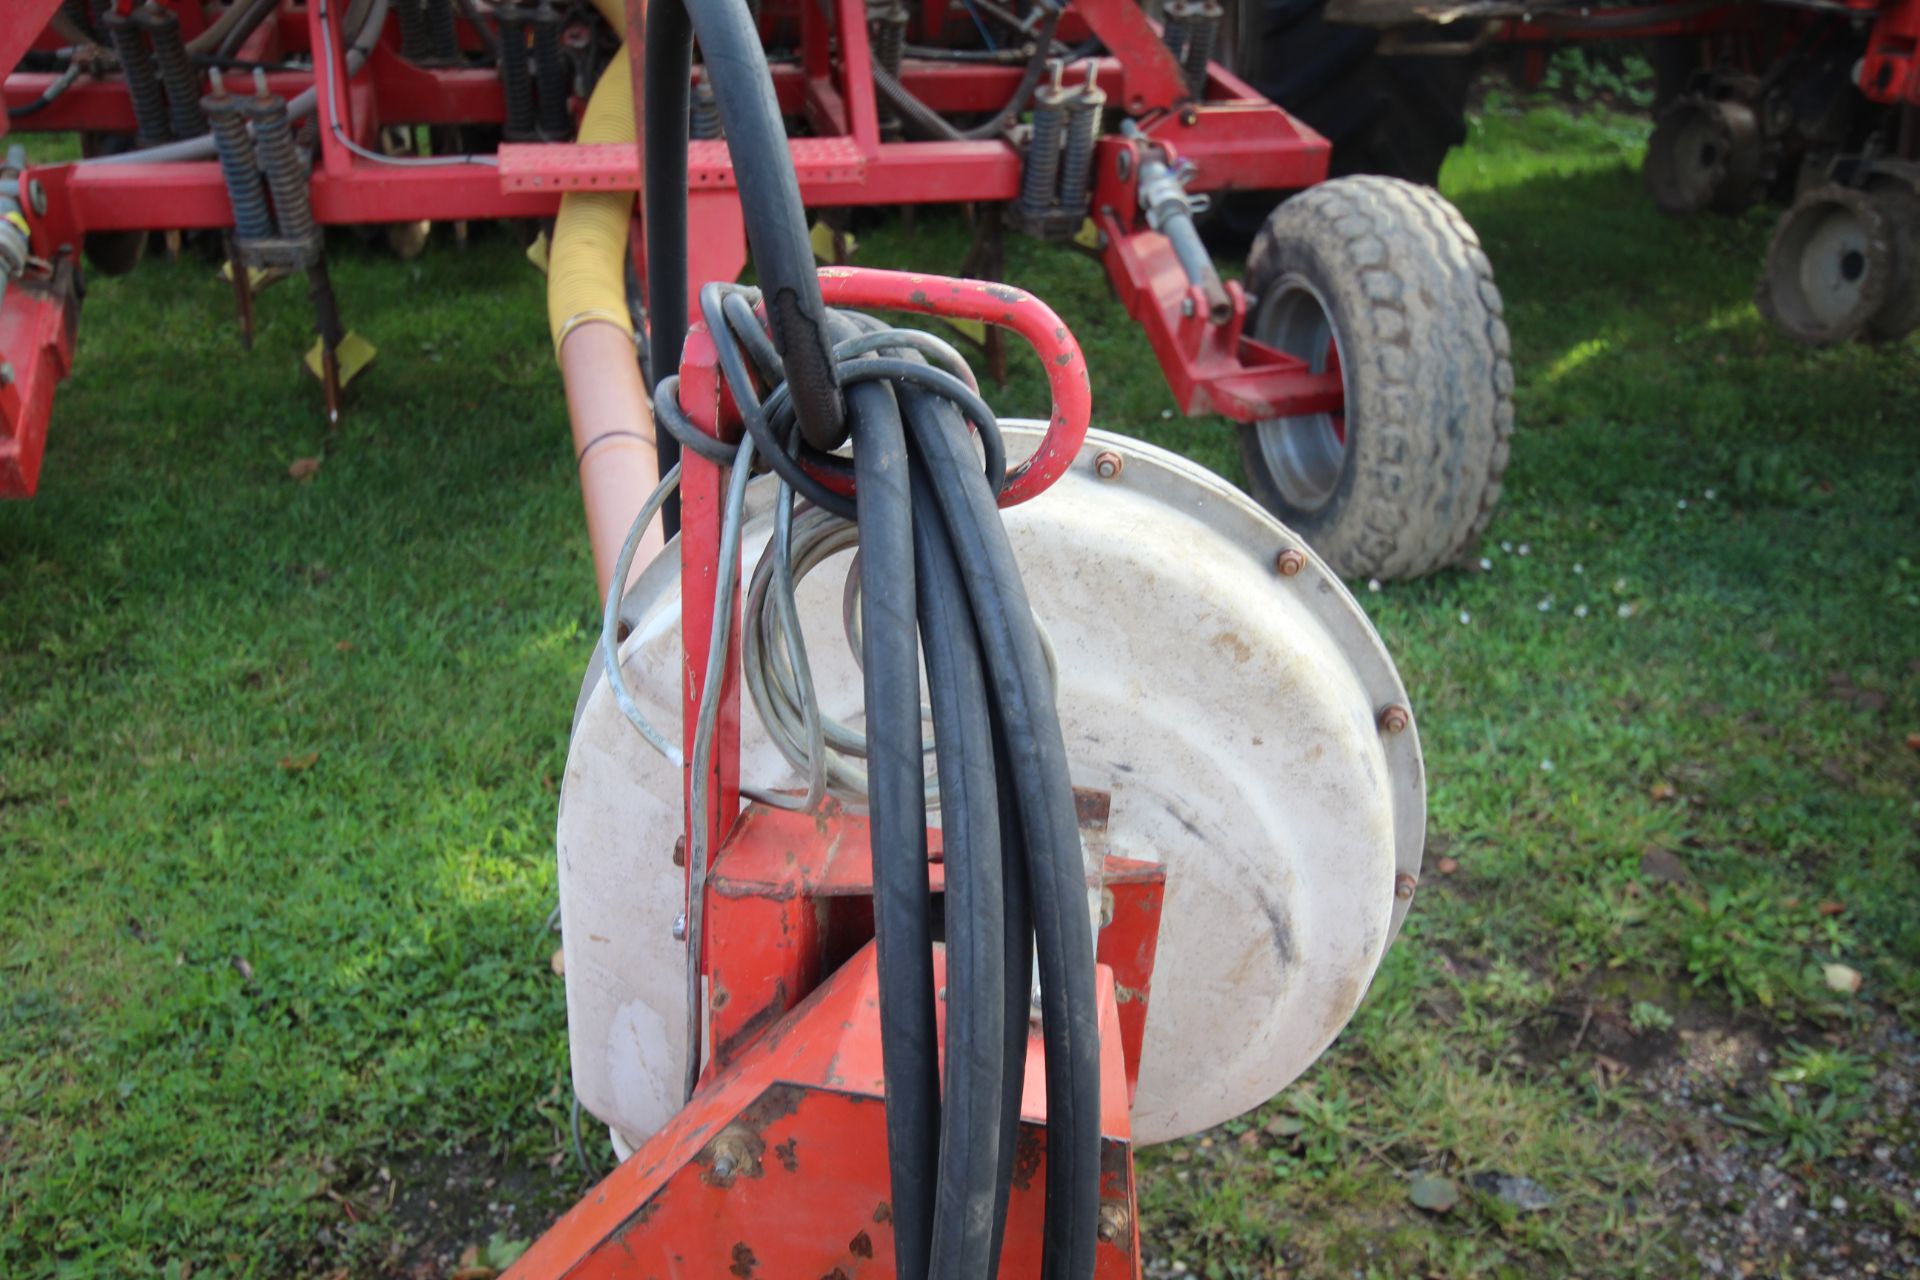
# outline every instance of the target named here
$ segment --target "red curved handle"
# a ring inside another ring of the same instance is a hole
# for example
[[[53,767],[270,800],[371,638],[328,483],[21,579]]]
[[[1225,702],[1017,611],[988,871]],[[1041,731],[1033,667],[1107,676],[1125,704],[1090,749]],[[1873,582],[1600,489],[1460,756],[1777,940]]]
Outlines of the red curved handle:
[[[1091,393],[1086,363],[1079,344],[1055,312],[1043,301],[1020,289],[1002,283],[869,268],[827,267],[817,272],[827,306],[882,308],[949,318],[963,318],[1012,329],[1028,341],[1046,369],[1053,402],[1048,429],[1035,453],[1013,470],[997,501],[1002,508],[1036,497],[1065,473],[1078,453],[1090,421]]]

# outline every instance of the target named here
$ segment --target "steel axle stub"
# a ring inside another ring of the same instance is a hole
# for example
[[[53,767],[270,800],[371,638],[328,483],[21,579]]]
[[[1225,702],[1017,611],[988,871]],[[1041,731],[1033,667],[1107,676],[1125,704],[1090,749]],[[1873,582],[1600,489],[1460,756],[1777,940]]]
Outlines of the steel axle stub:
[[[1291,574],[1275,573],[1276,556],[1301,544],[1251,499],[1198,465],[1132,439],[1091,431],[1060,481],[1038,500],[1003,511],[1031,602],[1059,651],[1059,708],[1075,786],[1109,794],[1106,852],[1165,865],[1166,889],[1132,1124],[1136,1142],[1166,1142],[1258,1107],[1311,1065],[1353,1014],[1408,906],[1397,885],[1419,871],[1424,832],[1424,779],[1416,720],[1394,666],[1357,602],[1316,555]],[[686,1023],[685,951],[672,929],[683,908],[686,872],[670,856],[683,819],[683,770],[652,752],[618,708],[595,655],[577,709],[562,789],[557,838],[574,1085],[584,1105],[634,1145],[679,1110]],[[680,564],[672,543],[622,600],[622,669],[644,713],[672,740],[681,734]],[[801,581],[796,598],[823,712],[850,724],[859,721],[861,679],[841,637],[841,573],[829,562]],[[742,780],[787,789],[796,781],[747,702],[742,704]],[[749,489],[743,547],[747,577],[769,539],[775,487],[763,478]],[[1042,424],[1005,425],[1010,457],[1037,447]]]

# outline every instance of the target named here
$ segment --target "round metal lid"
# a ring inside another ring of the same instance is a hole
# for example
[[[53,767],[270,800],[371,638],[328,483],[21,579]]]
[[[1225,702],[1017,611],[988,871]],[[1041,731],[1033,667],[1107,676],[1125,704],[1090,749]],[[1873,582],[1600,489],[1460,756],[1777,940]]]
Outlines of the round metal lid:
[[[1419,869],[1424,829],[1424,782],[1418,738],[1395,667],[1354,598],[1301,541],[1238,490],[1194,463],[1139,441],[1093,430],[1068,474],[1042,497],[1004,512],[1030,598],[1060,653],[1059,707],[1076,787],[1110,792],[1107,852],[1166,865],[1167,885],[1134,1118],[1135,1141],[1166,1141],[1221,1122],[1263,1103],[1308,1067],[1351,1016],[1402,919]],[[677,1109],[685,1023],[684,949],[671,936],[684,885],[669,853],[680,828],[682,773],[648,748],[615,706],[595,656],[577,709],[557,829],[575,1086],[586,1106],[632,1140],[644,1139]],[[669,550],[639,578],[623,602],[623,665],[637,698],[658,726],[679,736],[679,559]],[[800,584],[799,604],[824,710],[858,723],[859,674],[838,635],[842,573],[830,562]],[[794,785],[747,701],[742,710],[742,777],[767,786]],[[771,484],[758,481],[748,496],[747,574],[770,532]],[[1030,450],[1043,430],[1040,423],[1006,426],[1010,455]]]

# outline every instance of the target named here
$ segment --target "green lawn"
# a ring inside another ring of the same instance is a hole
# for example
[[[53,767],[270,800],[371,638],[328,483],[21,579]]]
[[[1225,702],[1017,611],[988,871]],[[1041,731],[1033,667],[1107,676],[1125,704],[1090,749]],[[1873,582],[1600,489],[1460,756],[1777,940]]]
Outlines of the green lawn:
[[[242,354],[225,288],[196,256],[92,284],[76,376],[60,393],[40,496],[0,512],[0,1275],[439,1275],[410,1266],[473,1243],[531,1236],[581,1189],[569,1148],[562,983],[550,972],[554,790],[597,609],[538,276],[500,232],[402,264],[337,240],[333,271],[348,321],[382,349],[337,434],[323,432],[316,387],[292,370],[309,318],[296,286],[265,296],[258,348]],[[1771,218],[1667,222],[1648,207],[1636,177],[1643,124],[1538,113],[1484,117],[1442,184],[1481,231],[1507,297],[1519,386],[1512,470],[1485,552],[1492,569],[1360,594],[1397,657],[1420,716],[1433,793],[1428,870],[1408,926],[1351,1030],[1301,1086],[1244,1123],[1142,1158],[1150,1257],[1209,1276],[1693,1275],[1701,1228],[1686,1170],[1704,1152],[1774,1164],[1805,1202],[1834,1195],[1911,1255],[1920,1233],[1910,1180],[1915,1139],[1911,1034],[1919,1023],[1920,695],[1920,345],[1805,353],[1768,330],[1749,301]],[[1230,432],[1162,417],[1172,401],[1091,261],[1014,241],[1009,276],[1053,301],[1091,350],[1100,425],[1171,443],[1231,473]],[[966,244],[957,221],[923,216],[916,228],[863,227],[859,262],[954,269]],[[1490,1171],[1532,1178],[1553,1203],[1524,1214],[1471,1180]],[[1756,1274],[1798,1276],[1826,1221],[1801,1240],[1782,1232]],[[1412,1176],[1450,1178],[1462,1203],[1437,1218],[1408,1204]],[[997,403],[1010,413],[1039,406],[1037,371],[1022,367]],[[1701,1044],[1760,1045],[1730,1068],[1699,1062]],[[1824,963],[1864,974],[1857,997],[1829,989]],[[1896,1181],[1860,1172],[1890,1143]]]

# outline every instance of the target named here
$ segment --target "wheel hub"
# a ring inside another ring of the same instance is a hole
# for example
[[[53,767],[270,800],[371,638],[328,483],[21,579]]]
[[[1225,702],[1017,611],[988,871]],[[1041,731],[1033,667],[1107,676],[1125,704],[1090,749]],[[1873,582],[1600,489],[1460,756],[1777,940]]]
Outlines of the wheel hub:
[[[1317,511],[1332,498],[1347,464],[1348,443],[1345,414],[1326,412],[1260,420],[1255,426],[1260,450],[1285,500],[1300,511]],[[1252,321],[1253,337],[1259,342],[1306,362],[1313,373],[1341,372],[1339,338],[1323,300],[1304,280],[1290,276],[1280,279],[1262,298]]]

